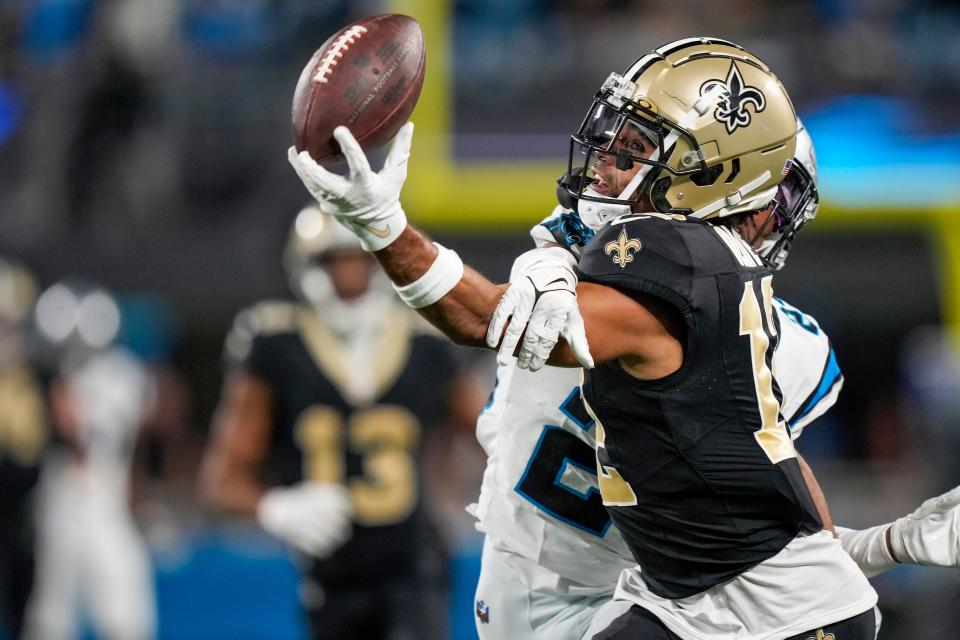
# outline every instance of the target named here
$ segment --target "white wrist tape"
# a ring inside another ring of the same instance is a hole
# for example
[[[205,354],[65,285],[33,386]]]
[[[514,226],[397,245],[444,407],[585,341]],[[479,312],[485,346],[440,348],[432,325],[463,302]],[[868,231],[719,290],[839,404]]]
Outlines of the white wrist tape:
[[[433,244],[438,250],[438,255],[427,271],[415,281],[407,285],[401,286],[394,285],[394,288],[402,300],[409,306],[415,309],[419,309],[434,304],[452,290],[464,275],[464,265],[460,257],[455,251],[448,249],[437,243]]]

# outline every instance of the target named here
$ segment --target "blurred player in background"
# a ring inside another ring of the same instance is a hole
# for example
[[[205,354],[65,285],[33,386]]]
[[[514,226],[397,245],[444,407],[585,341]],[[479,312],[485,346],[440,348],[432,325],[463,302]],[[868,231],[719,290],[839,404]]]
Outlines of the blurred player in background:
[[[154,405],[154,386],[142,363],[129,351],[115,343],[122,322],[119,307],[111,294],[97,284],[70,278],[53,285],[40,296],[36,309],[36,328],[54,371],[49,393],[52,420],[57,440],[44,460],[39,487],[37,577],[29,608],[25,637],[37,640],[71,639],[79,632],[81,620],[88,620],[97,636],[105,638],[153,638],[156,633],[156,611],[152,572],[147,548],[130,510],[130,464],[139,429]]]
[[[0,638],[20,636],[24,613],[33,578],[34,542],[31,506],[31,492],[36,482],[43,448],[48,440],[44,394],[27,355],[24,323],[30,316],[37,293],[35,281],[27,268],[12,259],[0,258],[0,568]]]
[[[263,302],[239,315],[225,345],[232,368],[224,386],[202,472],[202,488],[207,500],[219,510],[255,517],[264,529],[299,551],[303,576],[301,595],[313,638],[395,639],[438,638],[446,636],[442,580],[432,569],[430,532],[421,496],[419,459],[427,430],[457,414],[472,422],[481,406],[464,410],[474,396],[458,370],[452,349],[444,339],[422,332],[417,316],[399,304],[380,270],[351,233],[312,204],[296,216],[284,258],[294,289],[303,302]]]

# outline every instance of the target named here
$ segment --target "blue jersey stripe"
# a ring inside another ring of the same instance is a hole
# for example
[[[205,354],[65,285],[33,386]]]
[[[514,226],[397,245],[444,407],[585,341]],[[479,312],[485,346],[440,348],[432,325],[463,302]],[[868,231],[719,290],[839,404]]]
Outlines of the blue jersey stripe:
[[[831,345],[825,366],[819,383],[816,389],[801,406],[797,413],[788,421],[791,425],[801,419],[813,410],[825,396],[827,396],[834,387],[842,378],[842,373],[837,362],[835,352]]]

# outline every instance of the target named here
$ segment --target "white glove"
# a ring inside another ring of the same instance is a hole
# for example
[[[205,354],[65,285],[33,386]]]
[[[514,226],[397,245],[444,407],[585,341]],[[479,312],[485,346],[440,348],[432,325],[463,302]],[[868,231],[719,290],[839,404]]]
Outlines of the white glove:
[[[893,522],[859,531],[837,528],[843,547],[869,578],[895,567],[897,563],[949,567],[960,567],[960,486],[948,492],[928,500],[912,513]],[[886,540],[889,530],[889,546]]]
[[[375,174],[359,144],[348,129],[342,126],[336,128],[333,135],[339,144],[349,166],[349,176],[342,176],[320,167],[306,151],[298,153],[293,146],[288,149],[288,159],[306,188],[317,201],[323,211],[334,216],[345,226],[357,235],[366,251],[377,251],[391,244],[407,226],[407,219],[399,201],[399,195],[406,177],[414,124],[408,122],[398,132],[380,172]]]
[[[488,327],[486,342],[488,346],[495,347],[499,341],[498,364],[508,364],[523,333],[524,339],[518,357],[518,367],[535,371],[542,367],[561,336],[568,342],[577,360],[583,367],[592,368],[594,364],[586,338],[583,320],[579,310],[575,291],[577,280],[574,269],[577,259],[561,246],[529,250],[516,259],[511,273],[510,286],[499,302]]]
[[[288,543],[300,551],[319,559],[327,558],[352,535],[351,519],[353,510],[347,489],[343,485],[305,481],[289,487],[279,487],[269,490],[261,499],[257,508],[257,520],[264,530]]]

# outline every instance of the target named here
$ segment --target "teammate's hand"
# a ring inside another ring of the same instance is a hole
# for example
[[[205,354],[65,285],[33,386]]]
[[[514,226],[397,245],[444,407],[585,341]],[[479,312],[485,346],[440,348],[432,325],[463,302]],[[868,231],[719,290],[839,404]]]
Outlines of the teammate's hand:
[[[924,502],[917,510],[893,523],[889,531],[890,549],[894,558],[901,563],[950,567],[960,567],[960,486]]]
[[[269,490],[260,501],[257,508],[257,520],[267,532],[285,541],[300,551],[316,558],[323,559],[333,554],[352,534],[351,518],[353,510],[347,489],[341,485],[305,481],[289,487],[279,487]]]
[[[346,127],[341,126],[334,129],[334,136],[340,146],[349,167],[349,174],[343,177],[320,166],[306,151],[298,153],[293,146],[288,149],[288,159],[308,191],[318,202],[323,211],[334,216],[358,236],[364,249],[374,251],[384,248],[395,240],[408,224],[399,200],[399,195],[406,177],[414,124],[408,122],[398,132],[380,172],[373,172],[366,156],[357,141]]]
[[[594,366],[585,334],[583,320],[578,308],[575,290],[577,281],[574,269],[575,259],[568,251],[560,247],[534,249],[523,254],[514,262],[508,290],[501,299],[489,325],[486,340],[488,346],[495,347],[499,343],[498,362],[505,365],[512,357],[523,334],[523,341],[518,357],[518,367],[535,371],[542,367],[561,336],[567,341],[579,363],[588,369]]]

